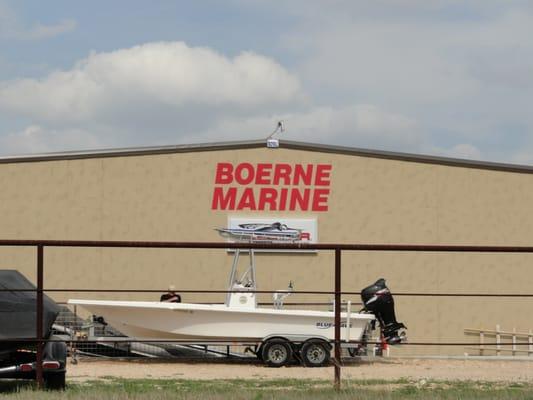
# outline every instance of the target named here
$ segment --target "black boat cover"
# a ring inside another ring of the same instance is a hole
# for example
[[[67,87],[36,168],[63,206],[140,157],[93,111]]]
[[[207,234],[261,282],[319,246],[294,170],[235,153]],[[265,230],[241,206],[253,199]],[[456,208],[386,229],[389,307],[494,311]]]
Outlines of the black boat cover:
[[[27,339],[36,337],[36,292],[0,291],[0,339]],[[17,270],[0,270],[0,289],[35,289],[36,287]],[[59,307],[55,302],[44,294],[43,299],[43,337],[47,338],[50,334],[51,328],[59,312]]]

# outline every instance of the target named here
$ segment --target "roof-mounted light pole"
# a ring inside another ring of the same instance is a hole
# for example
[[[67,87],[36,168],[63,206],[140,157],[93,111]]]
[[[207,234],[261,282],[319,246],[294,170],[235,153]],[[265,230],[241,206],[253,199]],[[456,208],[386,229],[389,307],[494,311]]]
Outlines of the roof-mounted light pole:
[[[273,137],[275,134],[284,132],[284,121],[280,120],[277,124],[275,129],[266,139],[267,148],[279,148],[279,141],[278,139]]]

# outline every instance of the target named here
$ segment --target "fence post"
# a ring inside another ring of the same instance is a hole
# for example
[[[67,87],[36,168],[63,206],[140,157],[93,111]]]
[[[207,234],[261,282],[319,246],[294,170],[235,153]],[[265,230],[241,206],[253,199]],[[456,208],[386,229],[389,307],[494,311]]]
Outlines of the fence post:
[[[36,309],[36,333],[37,341],[36,364],[36,377],[38,388],[44,388],[43,371],[43,331],[43,245],[37,245],[37,276]]]
[[[340,248],[335,248],[335,305],[334,309],[335,313],[334,322],[334,330],[335,338],[334,342],[335,346],[334,350],[335,358],[334,368],[335,370],[335,389],[340,390],[341,372],[341,349],[340,347],[341,343],[340,339],[341,325],[341,276],[341,252]]]

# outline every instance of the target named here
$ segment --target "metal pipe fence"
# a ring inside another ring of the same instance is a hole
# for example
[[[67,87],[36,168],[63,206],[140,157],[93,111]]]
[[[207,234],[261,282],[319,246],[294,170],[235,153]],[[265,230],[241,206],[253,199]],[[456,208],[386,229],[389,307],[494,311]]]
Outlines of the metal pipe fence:
[[[291,293],[312,294],[325,294],[334,295],[334,302],[335,338],[331,341],[334,346],[334,386],[340,388],[341,376],[341,295],[359,295],[359,292],[341,291],[342,251],[403,252],[448,252],[471,253],[533,253],[533,246],[474,246],[452,245],[413,245],[391,244],[317,244],[299,243],[295,244],[279,243],[233,243],[207,242],[158,242],[136,241],[90,241],[68,240],[0,240],[0,246],[25,247],[36,247],[37,281],[36,289],[8,290],[12,291],[33,291],[37,293],[36,300],[36,337],[24,341],[35,343],[37,347],[36,377],[39,387],[43,387],[43,369],[42,364],[44,343],[55,340],[43,338],[43,292],[112,292],[116,293],[149,292],[161,292],[161,290],[125,289],[96,289],[44,288],[44,247],[112,248],[140,248],[211,249],[260,249],[283,250],[321,250],[334,251],[335,260],[334,265],[334,291],[295,291]],[[532,293],[394,293],[395,296],[442,297],[504,297],[527,298],[533,297]],[[410,342],[405,345],[418,346],[469,346],[477,343],[469,342]],[[182,293],[225,293],[242,291],[204,290],[183,290]],[[144,341],[131,339],[130,342],[161,342],[186,343],[191,341],[177,340],[148,340]],[[255,293],[272,293],[275,291],[255,291]],[[82,341],[72,339],[70,343],[77,343]],[[494,345],[485,341],[484,345]],[[373,345],[379,342],[366,342]],[[224,342],[217,339],[216,343]],[[5,342],[10,340],[0,340]]]

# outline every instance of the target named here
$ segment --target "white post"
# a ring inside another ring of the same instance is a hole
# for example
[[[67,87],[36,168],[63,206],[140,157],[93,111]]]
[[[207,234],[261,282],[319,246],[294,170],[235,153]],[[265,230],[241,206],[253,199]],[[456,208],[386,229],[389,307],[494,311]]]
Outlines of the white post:
[[[350,335],[351,315],[351,301],[348,300],[347,302],[346,315],[346,339],[345,337],[346,342],[349,342],[350,340]]]
[[[479,346],[480,348],[479,353],[480,351],[480,356],[483,356],[484,354],[484,332],[482,331],[480,331],[480,344]]]
[[[496,325],[496,349],[497,347],[496,354],[498,356],[500,356],[501,352],[500,351],[501,347],[500,332],[500,325]]]
[[[71,348],[72,358],[71,363],[73,364],[77,364],[78,360],[77,355],[77,349],[76,344],[75,342],[71,342]],[[73,341],[78,339],[82,335],[76,335],[76,331],[74,327],[71,331],[71,338]],[[77,319],[77,305],[74,305],[74,321],[78,320]]]
[[[514,326],[513,330],[512,341],[512,355],[515,356],[516,354],[516,329]]]
[[[249,251],[250,255],[250,267],[251,277],[253,284],[253,289],[256,290],[256,280],[255,261],[255,251],[254,249],[250,249]]]

